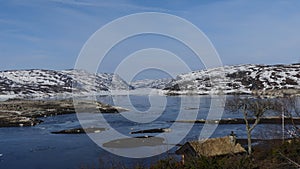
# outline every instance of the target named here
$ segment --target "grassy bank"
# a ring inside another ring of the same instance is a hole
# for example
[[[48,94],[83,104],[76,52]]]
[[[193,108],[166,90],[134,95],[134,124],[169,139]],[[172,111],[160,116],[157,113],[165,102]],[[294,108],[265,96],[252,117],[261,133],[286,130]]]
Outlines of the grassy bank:
[[[172,157],[161,160],[149,167],[137,166],[133,168],[138,169],[262,169],[279,168],[294,169],[300,168],[300,139],[295,139],[283,141],[274,139],[275,140],[255,140],[256,144],[253,148],[253,154],[250,156],[246,154],[232,154],[224,156],[212,157],[196,157],[185,159],[185,163],[183,164],[179,161],[172,158]],[[115,165],[111,168],[116,169],[114,168],[131,169],[124,166],[119,166]],[[240,143],[245,143],[245,140],[239,140]]]
[[[156,164],[150,167],[152,169],[157,169],[161,168],[172,169],[178,168],[185,169],[199,168],[212,169],[218,168],[231,169],[241,169],[247,168],[251,169],[258,168],[256,169],[285,168],[299,168],[300,160],[300,139],[287,140],[289,141],[282,142],[282,140],[266,140],[262,141],[254,147],[254,152],[250,157],[246,154],[233,155],[229,155],[217,157],[197,157],[186,159],[185,164],[181,164],[180,162],[170,159],[161,160]]]

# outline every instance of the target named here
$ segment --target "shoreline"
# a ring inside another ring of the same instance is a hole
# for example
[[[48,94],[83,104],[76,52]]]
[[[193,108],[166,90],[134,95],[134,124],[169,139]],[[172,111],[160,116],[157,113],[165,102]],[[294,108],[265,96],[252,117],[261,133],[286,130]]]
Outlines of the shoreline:
[[[172,121],[168,121],[170,122],[175,123],[173,122],[184,123],[198,123],[217,124],[245,124],[245,120],[242,118],[225,118],[227,119],[213,120],[207,120],[203,119],[193,120],[186,120]],[[278,117],[273,116],[271,117],[265,117],[261,118],[259,124],[282,124],[282,118],[278,116]],[[284,119],[284,123],[287,124],[300,124],[300,117],[292,117],[294,118],[289,117],[285,117]],[[253,118],[249,118],[248,121],[251,125],[252,124],[255,122],[255,119]]]
[[[43,121],[38,118],[44,117],[60,115],[67,114],[73,114],[77,112],[106,113],[119,113],[124,111],[128,111],[128,109],[120,108],[122,107],[113,106],[99,102],[93,101],[82,100],[78,100],[74,101],[70,99],[58,100],[31,100],[13,99],[8,100],[0,102],[0,127],[14,127],[33,126],[39,124]]]

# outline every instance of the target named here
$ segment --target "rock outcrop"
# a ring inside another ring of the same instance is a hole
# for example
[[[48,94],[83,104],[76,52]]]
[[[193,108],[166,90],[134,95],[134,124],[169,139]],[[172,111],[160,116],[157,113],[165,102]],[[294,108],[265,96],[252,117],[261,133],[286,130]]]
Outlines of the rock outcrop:
[[[56,115],[76,113],[76,112],[107,113],[117,113],[129,110],[123,108],[106,104],[100,102],[84,100],[74,101],[70,99],[62,100],[29,100],[15,99],[11,99],[6,101],[0,102],[0,127],[25,126],[30,126],[38,124],[42,121],[37,118],[44,117]]]

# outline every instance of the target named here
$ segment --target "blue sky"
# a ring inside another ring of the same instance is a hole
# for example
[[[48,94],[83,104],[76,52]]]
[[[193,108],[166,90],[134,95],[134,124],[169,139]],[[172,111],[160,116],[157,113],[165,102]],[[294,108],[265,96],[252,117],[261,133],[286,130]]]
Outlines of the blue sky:
[[[300,61],[300,1],[272,0],[249,0],[215,1],[205,0],[201,1],[195,0],[161,0],[123,0],[113,1],[51,0],[33,0],[21,1],[13,0],[9,1],[0,0],[0,55],[1,59],[0,70],[37,68],[50,69],[66,69],[73,68],[80,50],[89,37],[101,27],[113,20],[126,15],[141,12],[161,12],[176,15],[189,21],[201,29],[213,43],[219,54],[222,61],[225,65],[256,63],[261,64],[294,63]],[[147,40],[147,37],[137,38],[118,51],[118,46],[112,54],[120,56],[128,51],[124,52],[129,44],[138,48],[149,47],[176,48],[176,42],[168,42],[169,46],[164,46],[169,39],[163,39],[164,43],[159,44],[157,39],[154,35]],[[193,62],[189,52],[182,49],[182,57],[190,61],[193,69],[200,69],[202,65]],[[109,72],[115,68],[106,63],[102,71]]]

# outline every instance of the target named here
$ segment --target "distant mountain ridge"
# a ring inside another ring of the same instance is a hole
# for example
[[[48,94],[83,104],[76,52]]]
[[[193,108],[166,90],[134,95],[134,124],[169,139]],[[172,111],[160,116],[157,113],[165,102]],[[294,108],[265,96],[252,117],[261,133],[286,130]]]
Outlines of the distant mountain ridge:
[[[49,70],[32,69],[30,70],[22,70],[0,71],[0,95],[14,95],[23,97],[24,96],[48,96],[60,94],[72,94],[72,89],[74,89],[74,94],[90,94],[93,92],[103,92],[115,89],[125,90],[126,89],[131,89],[133,88],[118,76],[113,74],[108,73],[104,73],[92,74],[82,70],[65,70],[61,71]]]
[[[0,96],[26,97],[32,97],[41,96],[43,97],[59,95],[74,95],[109,94],[113,90],[131,90],[143,88],[150,88],[158,90],[167,95],[188,94],[198,94],[202,95],[211,94],[252,94],[257,91],[261,91],[266,92],[280,90],[297,90],[300,94],[300,63],[288,65],[256,65],[252,64],[244,65],[226,66],[219,68],[215,68],[204,70],[195,71],[179,75],[174,79],[150,79],[135,81],[129,84],[118,76],[112,73],[102,73],[92,74],[82,70],[61,70],[63,71],[34,69],[28,70],[18,70],[0,71]]]
[[[147,88],[162,89],[166,87],[166,84],[170,83],[173,79],[169,78],[165,78],[161,79],[147,79],[134,81],[129,84],[135,88],[135,89],[142,88]]]
[[[300,64],[282,65],[258,65],[250,64],[246,65],[226,66],[222,68],[216,68],[205,70],[196,71],[180,75],[178,75],[176,79],[165,85],[164,91],[165,90],[167,94],[213,94],[211,93],[220,94],[250,94],[256,91],[272,91],[289,89],[300,90]],[[223,77],[219,76],[223,74]]]

